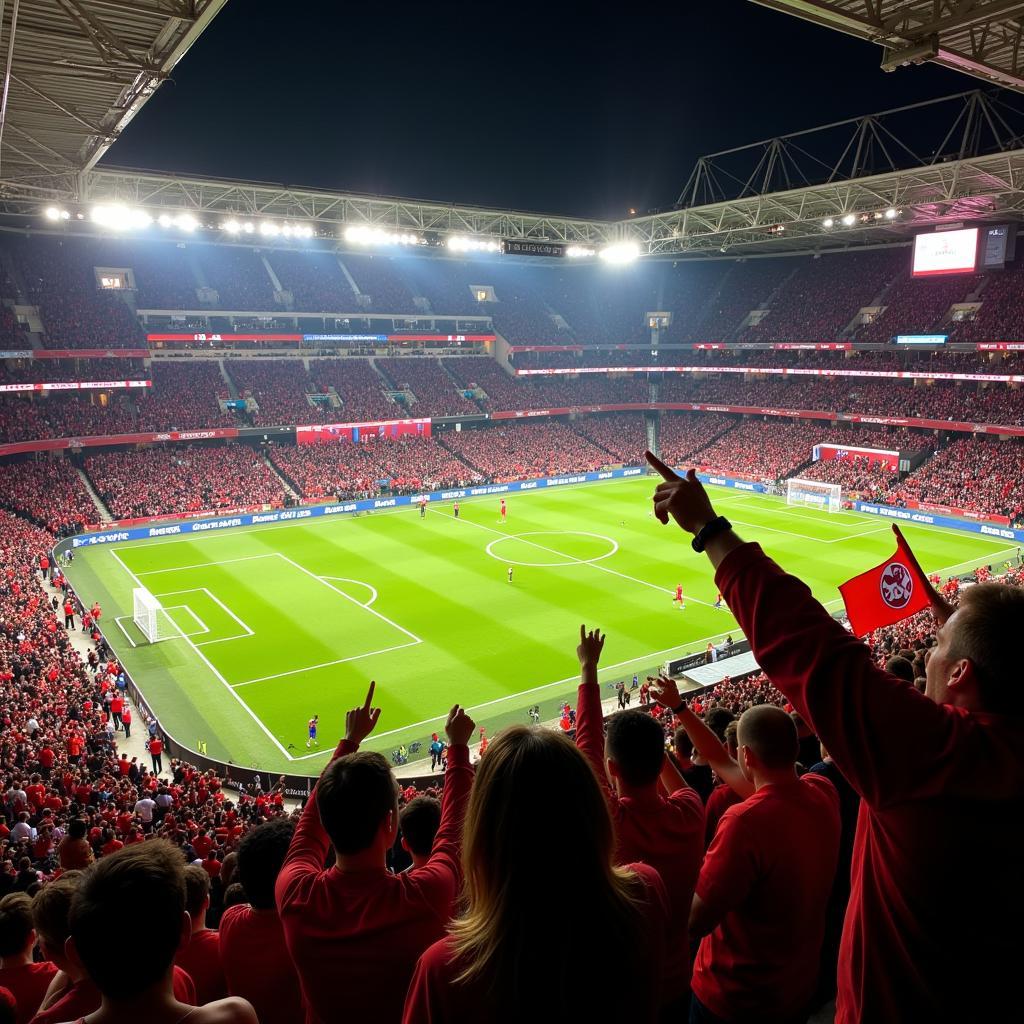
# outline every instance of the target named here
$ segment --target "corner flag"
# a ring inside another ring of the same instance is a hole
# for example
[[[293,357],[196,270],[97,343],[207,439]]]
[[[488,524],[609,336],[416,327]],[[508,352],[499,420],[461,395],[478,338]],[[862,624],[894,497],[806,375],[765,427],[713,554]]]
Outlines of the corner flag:
[[[860,638],[876,629],[891,625],[929,607],[932,603],[933,589],[895,523],[892,527],[898,541],[895,553],[878,566],[853,578],[839,586],[853,633]]]

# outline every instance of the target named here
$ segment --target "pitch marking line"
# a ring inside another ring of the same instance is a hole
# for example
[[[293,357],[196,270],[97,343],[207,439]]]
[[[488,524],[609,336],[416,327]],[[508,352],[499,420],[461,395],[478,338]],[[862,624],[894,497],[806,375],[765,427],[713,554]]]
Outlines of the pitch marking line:
[[[287,760],[294,760],[289,753],[262,721],[203,653],[190,637],[184,636],[184,640],[193,650],[197,656],[246,712],[270,741]],[[114,549],[109,549],[111,554],[137,586],[142,587],[141,580],[126,565]]]
[[[206,587],[198,587],[184,590],[165,592],[153,595],[157,597],[170,596],[191,593],[204,593],[213,601],[242,628],[244,632],[242,635],[253,636],[255,632],[246,624]],[[209,642],[221,642],[219,641],[206,641]]]
[[[522,543],[534,547],[547,553],[569,561],[558,563],[559,566],[583,565],[616,576],[669,595],[674,594],[674,590],[620,572],[599,564],[592,560],[580,559],[536,542],[524,539],[523,535],[507,533],[468,519],[461,519],[457,522],[463,522],[496,535],[502,538],[518,540]],[[690,597],[689,601],[709,607],[713,607],[713,603]],[[435,509],[435,513],[454,520],[454,515]],[[575,531],[546,531],[553,533],[563,532],[570,533]]]
[[[275,557],[276,553],[265,553],[263,554],[232,558],[211,562],[198,563],[189,565],[142,571],[135,575],[141,576],[183,571],[193,569],[215,566],[237,562]]]
[[[304,673],[345,663],[399,650],[413,646],[423,642],[417,639],[405,643],[363,653],[318,664],[247,680],[230,685],[234,688],[251,685],[252,684]]]
[[[127,631],[122,623],[123,619],[131,618],[128,616],[115,617],[115,621],[133,649],[137,646],[135,642]]]
[[[310,570],[302,566],[289,557],[280,552],[275,552],[276,555],[311,578],[319,582],[352,603],[385,622],[408,637],[415,643],[423,643],[422,639],[415,634],[374,609],[352,597],[339,588],[332,585],[327,578],[319,576]]]
[[[210,630],[197,614],[186,604],[169,606],[163,606],[165,612],[170,620],[177,628],[182,638],[198,635],[208,634]],[[186,612],[198,623],[201,628],[190,632],[185,632],[170,613],[173,609]]]
[[[360,603],[367,608],[378,600],[378,591],[370,584],[363,581],[350,578],[324,575],[318,578],[322,580],[329,580],[337,582],[348,582],[356,584],[368,590],[372,595],[368,601]]]

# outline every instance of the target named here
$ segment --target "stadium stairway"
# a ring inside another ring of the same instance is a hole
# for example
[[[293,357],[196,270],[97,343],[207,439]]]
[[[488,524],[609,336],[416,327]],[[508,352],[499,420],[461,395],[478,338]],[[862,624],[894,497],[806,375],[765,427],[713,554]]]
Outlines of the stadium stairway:
[[[94,488],[90,479],[84,470],[80,467],[76,467],[76,472],[81,480],[84,487],[92,502],[96,508],[99,516],[98,523],[108,524],[114,521],[113,517],[103,502]]]
[[[263,461],[271,472],[280,482],[286,493],[299,504],[303,499],[293,483],[273,462],[264,451],[261,456]]]

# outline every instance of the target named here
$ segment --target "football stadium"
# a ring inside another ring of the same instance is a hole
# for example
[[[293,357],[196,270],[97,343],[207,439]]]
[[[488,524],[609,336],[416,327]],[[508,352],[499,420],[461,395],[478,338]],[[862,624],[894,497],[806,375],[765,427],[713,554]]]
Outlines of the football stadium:
[[[393,98],[356,55],[336,74],[364,89],[365,111],[313,59],[348,25],[330,6],[301,73],[235,79],[244,46],[297,34],[298,15],[236,0],[0,0],[0,658],[3,886],[0,890],[0,1020],[52,1024],[81,1020],[174,1022],[505,1021],[547,1008],[559,1018],[718,1024],[992,1020],[1015,1002],[1007,917],[1023,904],[1024,711],[1016,679],[1024,610],[1024,234],[1024,4],[989,0],[731,0],[687,14],[705,36],[740,45],[742,101],[723,82],[700,99],[715,119],[669,130],[667,81],[571,62],[549,96],[521,73],[490,77],[473,98],[425,56],[394,69]],[[636,110],[632,150],[608,124],[545,135],[544,105],[582,88],[619,88]],[[566,155],[543,168],[510,145],[519,108],[537,124],[533,147]],[[251,123],[266,144],[232,163],[230,150]],[[432,28],[458,48],[474,34],[443,16]],[[322,146],[290,147],[300,111]],[[696,89],[726,66],[709,55],[695,61]],[[848,114],[848,88],[887,101]],[[445,135],[444,110],[467,132],[454,153]],[[767,81],[786,47],[801,58]],[[613,980],[603,968],[610,948],[625,969]],[[262,132],[290,109],[277,142]]]

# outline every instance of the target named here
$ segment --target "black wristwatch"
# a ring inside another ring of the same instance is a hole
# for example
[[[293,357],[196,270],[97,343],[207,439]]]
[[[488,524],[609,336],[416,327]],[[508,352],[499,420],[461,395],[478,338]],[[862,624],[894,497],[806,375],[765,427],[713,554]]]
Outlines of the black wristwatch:
[[[705,524],[694,537],[691,544],[694,551],[700,553],[704,551],[708,542],[720,533],[730,529],[732,525],[728,519],[723,516],[718,516]]]

